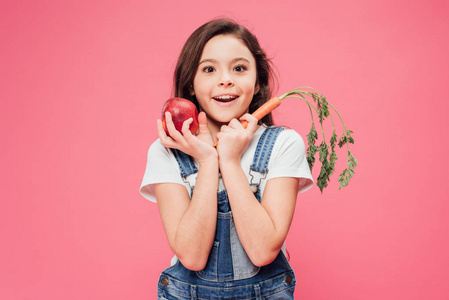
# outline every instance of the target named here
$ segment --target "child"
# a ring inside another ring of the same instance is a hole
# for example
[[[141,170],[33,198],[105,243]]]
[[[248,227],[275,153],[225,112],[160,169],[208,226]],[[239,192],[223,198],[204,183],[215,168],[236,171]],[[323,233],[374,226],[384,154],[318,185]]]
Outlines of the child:
[[[176,68],[174,78],[175,96],[189,99],[198,107],[200,128],[195,136],[188,129],[193,119],[184,122],[182,133],[176,131],[169,112],[165,116],[170,138],[163,130],[161,120],[156,121],[159,138],[149,149],[147,166],[140,191],[149,200],[156,201],[169,244],[175,255],[171,266],[162,272],[158,284],[158,299],[292,299],[296,281],[292,270],[286,258],[284,244],[293,216],[297,193],[310,188],[313,182],[306,159],[304,141],[295,131],[273,126],[271,113],[259,122],[250,114],[271,98],[271,93],[269,84],[271,71],[270,63],[255,37],[246,28],[227,19],[219,19],[204,24],[191,35],[182,49]],[[250,123],[246,129],[240,124],[244,120]],[[219,142],[216,148],[212,146],[218,138]]]

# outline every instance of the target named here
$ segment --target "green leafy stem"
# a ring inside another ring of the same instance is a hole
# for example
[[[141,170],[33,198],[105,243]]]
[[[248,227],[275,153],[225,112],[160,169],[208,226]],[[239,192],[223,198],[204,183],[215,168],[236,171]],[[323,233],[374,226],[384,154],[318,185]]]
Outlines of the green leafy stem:
[[[350,134],[354,132],[349,130],[345,124],[341,115],[333,105],[327,101],[325,97],[312,88],[308,87],[300,87],[280,96],[279,99],[282,100],[289,97],[298,98],[306,102],[310,111],[312,123],[310,131],[307,137],[308,142],[307,153],[307,159],[311,172],[315,162],[315,156],[318,151],[321,164],[320,174],[317,179],[317,185],[322,193],[327,186],[331,176],[335,171],[335,165],[338,158],[335,149],[337,144],[341,148],[346,145],[347,156],[346,167],[342,172],[338,178],[340,184],[340,188],[347,186],[354,174],[354,170],[358,163],[356,159],[349,150],[349,144],[354,144],[354,140]],[[343,127],[343,131],[337,143],[337,136],[333,118],[329,107],[338,115]],[[324,130],[324,121],[330,116],[333,132],[327,145]],[[314,110],[318,116],[319,121],[323,138],[321,144],[317,147],[316,142],[318,138],[318,133],[316,129],[313,112]],[[310,97],[313,101],[309,101],[307,97]]]

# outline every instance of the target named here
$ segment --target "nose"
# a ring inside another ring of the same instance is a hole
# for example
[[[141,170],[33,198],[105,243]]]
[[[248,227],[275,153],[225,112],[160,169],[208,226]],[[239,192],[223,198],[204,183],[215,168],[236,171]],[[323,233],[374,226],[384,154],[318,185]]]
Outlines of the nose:
[[[219,83],[218,85],[222,87],[229,87],[234,85],[234,83],[231,77],[228,73],[223,73],[219,81]]]

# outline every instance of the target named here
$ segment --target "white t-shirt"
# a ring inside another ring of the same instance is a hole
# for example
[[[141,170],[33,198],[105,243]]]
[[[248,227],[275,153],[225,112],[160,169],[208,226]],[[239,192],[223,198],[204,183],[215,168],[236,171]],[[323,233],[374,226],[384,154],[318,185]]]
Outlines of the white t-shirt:
[[[281,131],[274,145],[268,167],[268,174],[264,179],[259,172],[252,172],[253,180],[250,174],[250,169],[259,138],[266,129],[266,126],[260,126],[253,136],[253,139],[241,158],[241,164],[242,168],[247,175],[248,182],[258,183],[260,180],[260,194],[263,195],[263,191],[267,181],[272,178],[279,177],[292,177],[299,178],[298,193],[308,190],[313,184],[313,179],[306,159],[305,146],[304,142],[300,135],[295,131],[291,129]],[[151,146],[148,152],[147,165],[140,189],[140,193],[147,199],[155,203],[154,183],[177,183],[185,186],[190,195],[190,186],[193,186],[196,176],[194,175],[186,177],[186,183],[182,178],[179,166],[171,150],[162,146],[161,142],[158,138]],[[224,186],[220,178],[219,190],[224,189]],[[198,167],[198,161],[194,160],[197,167]]]

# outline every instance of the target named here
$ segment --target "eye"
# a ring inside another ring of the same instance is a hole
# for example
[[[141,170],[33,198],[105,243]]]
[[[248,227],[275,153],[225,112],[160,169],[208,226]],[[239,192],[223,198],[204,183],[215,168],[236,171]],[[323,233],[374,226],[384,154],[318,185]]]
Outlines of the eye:
[[[244,65],[239,65],[234,67],[234,71],[238,72],[242,72],[247,70],[247,67]]]
[[[214,68],[210,66],[207,66],[202,68],[203,72],[208,73],[210,73],[216,70]]]

